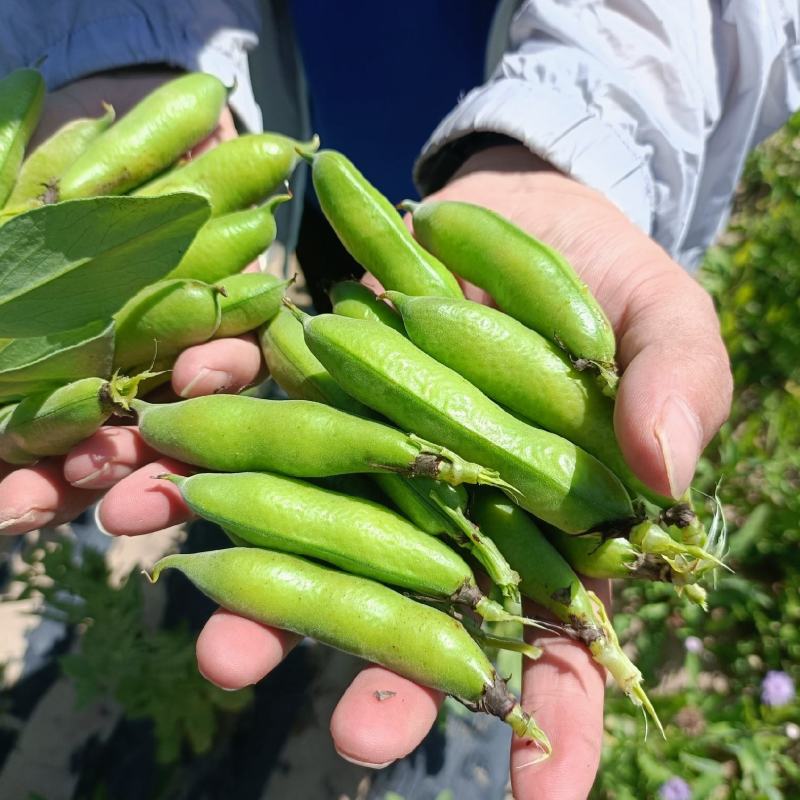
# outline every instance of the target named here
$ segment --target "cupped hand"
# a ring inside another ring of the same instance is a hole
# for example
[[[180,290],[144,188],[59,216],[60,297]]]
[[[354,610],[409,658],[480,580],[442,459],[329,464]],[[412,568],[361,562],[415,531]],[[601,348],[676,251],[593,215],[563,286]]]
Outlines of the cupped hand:
[[[71,521],[97,500],[105,490],[132,473],[152,456],[132,429],[107,425],[64,458],[45,459],[32,466],[19,469],[0,463],[0,534],[19,534],[42,527]],[[173,70],[133,68],[90,76],[47,94],[40,122],[29,147],[30,151],[63,125],[76,118],[101,114],[104,101],[113,105],[118,119],[155,88],[180,74]],[[253,336],[244,336],[231,339],[221,339],[187,349],[177,359],[172,372],[172,390],[181,398],[221,392],[236,392],[253,383],[263,370],[259,348]],[[226,106],[215,130],[191,151],[194,157],[237,134],[231,111]]]
[[[566,255],[605,309],[617,333],[619,362],[623,370],[614,425],[623,450],[635,473],[656,491],[678,497],[687,489],[700,453],[727,415],[731,391],[730,369],[710,298],[681,268],[602,196],[549,169],[521,147],[490,148],[471,158],[436,197],[474,202],[494,209]],[[549,760],[535,765],[532,750],[516,740],[512,749],[511,774],[516,798],[586,798],[597,768],[601,744],[604,677],[583,646],[570,640],[538,637],[546,655],[525,668],[522,702],[551,737],[555,752]],[[157,472],[183,470],[179,464],[154,460],[133,429],[103,429],[67,457],[61,492],[109,490],[100,508],[99,520],[109,531],[129,535],[162,528],[189,518],[174,486],[152,478]],[[414,750],[434,722],[441,696],[375,665],[363,670],[343,696],[331,720],[331,732],[338,751],[349,760],[379,768]],[[297,637],[221,611],[209,620],[197,642],[198,665],[204,675],[224,688],[238,688],[258,681],[281,661],[297,641]],[[256,376],[230,373],[239,361],[206,359],[212,352],[206,344],[180,356],[192,365],[184,372],[177,363],[172,383],[177,394],[187,396],[215,390],[215,380],[232,392]],[[33,469],[48,470],[45,483],[61,478],[50,463]],[[396,692],[389,702],[375,699],[375,690]],[[3,486],[13,475],[0,482],[0,508],[4,508]],[[472,291],[474,299],[489,300]]]

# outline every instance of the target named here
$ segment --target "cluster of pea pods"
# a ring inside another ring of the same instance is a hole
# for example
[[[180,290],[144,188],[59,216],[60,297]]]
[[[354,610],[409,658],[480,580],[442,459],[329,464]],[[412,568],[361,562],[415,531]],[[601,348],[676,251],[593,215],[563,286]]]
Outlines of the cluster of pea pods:
[[[116,313],[115,368],[132,377],[88,378],[0,407],[0,459],[19,465],[66,452],[117,413],[135,413],[143,439],[154,449],[197,468],[189,478],[167,474],[193,512],[222,526],[235,546],[215,552],[169,555],[153,566],[152,581],[167,567],[182,570],[203,592],[233,611],[362,656],[501,718],[549,755],[548,738],[508,690],[485,651],[501,647],[536,659],[540,651],[520,636],[500,636],[482,623],[546,624],[522,615],[523,596],[550,612],[562,633],[582,641],[632,700],[658,720],[642,686],[641,674],[622,650],[600,601],[576,576],[670,581],[693,602],[706,603],[700,580],[721,564],[719,520],[706,531],[685,497],[681,503],[653,492],[635,477],[619,448],[612,425],[617,376],[614,333],[601,308],[563,257],[498,215],[475,205],[445,201],[400,204],[413,215],[413,237],[396,210],[342,154],[272,133],[244,135],[188,161],[180,158],[214,129],[228,93],[218,80],[202,73],[186,75],[156,90],[115,124],[113,111],[65,125],[23,161],[25,143],[36,125],[43,92],[37,72],[23,69],[0,84],[0,95],[27,104],[13,135],[0,143],[0,200],[5,218],[46,203],[105,194],[155,195],[187,190],[207,197],[213,213],[169,277],[141,291]],[[381,296],[349,280],[331,287],[333,313],[308,316],[283,298],[288,282],[258,273],[237,274],[275,238],[274,209],[290,197],[275,193],[303,157],[308,163],[321,209],[347,250],[386,290]],[[140,398],[165,376],[176,356],[189,345],[257,329],[270,375],[290,400],[222,394],[157,405]],[[465,299],[457,275],[486,290],[498,305],[493,309]],[[497,595],[482,592],[471,563],[485,572]]]

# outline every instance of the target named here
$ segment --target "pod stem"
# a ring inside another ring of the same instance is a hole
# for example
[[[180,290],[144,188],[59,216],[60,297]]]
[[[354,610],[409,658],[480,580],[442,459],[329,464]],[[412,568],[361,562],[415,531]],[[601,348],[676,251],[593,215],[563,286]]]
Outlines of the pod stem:
[[[616,398],[619,379],[619,374],[615,363],[609,365],[597,362],[596,366],[598,370],[598,379],[602,393],[613,400]]]
[[[509,725],[518,737],[533,742],[541,751],[541,755],[531,763],[538,763],[550,757],[552,753],[552,746],[546,734],[537,724],[532,716],[523,710],[517,702],[508,714],[503,717],[504,721]]]
[[[562,632],[561,626],[540,621],[524,616],[512,613],[503,608],[500,604],[481,594],[481,598],[472,606],[475,612],[488,622],[515,622],[529,627],[533,627],[551,632],[555,631]]]
[[[142,382],[162,375],[165,371],[151,371],[147,370],[131,377],[121,376],[116,372],[107,383],[108,393],[108,398],[116,410],[121,410],[125,412],[130,411],[132,403],[136,397],[139,386]]]
[[[631,543],[640,549],[643,554],[647,555],[651,554],[673,559],[681,557],[689,561],[686,569],[690,570],[695,568],[703,562],[710,562],[731,572],[733,571],[719,558],[704,548],[699,546],[676,541],[665,531],[655,524],[650,522],[644,522],[631,529],[630,538]]]
[[[459,539],[457,543],[470,551],[483,567],[493,583],[499,587],[504,596],[509,597],[514,600],[519,600],[519,591],[518,586],[520,578],[517,572],[512,569],[505,558],[491,539],[483,535],[478,527],[468,520],[462,510],[452,508],[432,491],[430,498],[439,511],[445,515],[467,539],[467,545]]]
[[[542,649],[521,639],[513,638],[490,633],[482,629],[472,621],[462,618],[460,621],[465,628],[482,647],[487,648],[499,649],[519,653],[532,660],[537,660],[543,653]]]
[[[496,471],[487,469],[480,465],[465,460],[453,451],[424,439],[413,433],[408,433],[409,440],[419,448],[420,455],[433,454],[440,459],[437,474],[427,476],[436,478],[456,487],[462,483],[493,486],[502,490],[507,493],[514,493],[517,497],[521,496],[518,490],[503,480]]]
[[[663,727],[650,701],[641,685],[642,679],[641,673],[620,647],[618,638],[601,601],[593,592],[588,591],[594,613],[595,620],[591,622],[579,623],[575,626],[577,635],[588,647],[595,661],[605,667],[635,706],[643,708],[655,723],[661,735],[665,738]]]

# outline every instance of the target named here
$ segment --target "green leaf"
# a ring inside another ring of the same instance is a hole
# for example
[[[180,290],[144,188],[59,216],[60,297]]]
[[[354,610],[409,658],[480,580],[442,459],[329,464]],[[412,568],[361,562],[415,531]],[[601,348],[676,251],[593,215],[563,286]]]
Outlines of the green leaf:
[[[80,327],[98,319],[108,319],[131,297],[145,286],[163,277],[175,267],[211,211],[206,199],[188,192],[152,198],[126,197],[102,197],[70,201],[41,207],[14,217],[0,228],[0,337],[35,337]]]
[[[97,321],[80,328],[40,337],[34,337],[13,340],[0,350],[0,403],[15,400],[31,393],[48,390],[84,377],[109,377],[112,368],[114,351],[114,322]]]

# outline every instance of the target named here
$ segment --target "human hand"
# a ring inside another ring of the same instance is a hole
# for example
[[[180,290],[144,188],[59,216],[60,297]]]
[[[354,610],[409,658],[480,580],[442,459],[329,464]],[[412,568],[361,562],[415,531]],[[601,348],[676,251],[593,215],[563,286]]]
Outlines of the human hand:
[[[153,455],[138,439],[133,429],[110,425],[103,428],[97,436],[80,444],[71,457],[45,459],[30,467],[16,468],[0,463],[0,533],[13,534],[70,521],[98,499],[102,492],[133,471]],[[179,73],[170,70],[126,69],[84,78],[47,95],[41,119],[30,146],[35,147],[60,127],[75,118],[96,115],[102,111],[102,102],[112,103],[119,118],[150,92]],[[178,357],[172,372],[172,390],[181,398],[226,391],[236,392],[255,381],[262,370],[261,354],[254,336],[246,335],[232,339],[222,339],[187,349]],[[191,151],[194,157],[223,141],[234,138],[237,134],[230,110],[226,106],[214,132]]]
[[[621,374],[615,413],[615,430],[625,457],[638,478],[659,493],[679,498],[689,486],[702,450],[729,414],[732,386],[729,363],[711,298],[687,273],[604,197],[550,168],[521,146],[503,146],[482,151],[465,163],[448,185],[431,199],[458,200],[482,205],[498,212],[565,255],[606,311],[616,333]],[[529,662],[524,675],[522,702],[551,737],[554,753],[550,760],[522,769],[518,768],[531,757],[516,745],[512,752],[511,773],[515,798],[586,798],[598,765],[602,740],[602,683],[597,683],[599,670],[582,644],[563,638],[544,643],[545,656],[539,662]],[[490,297],[474,287],[465,286],[469,298],[490,303]],[[608,605],[608,590],[600,595]]]

